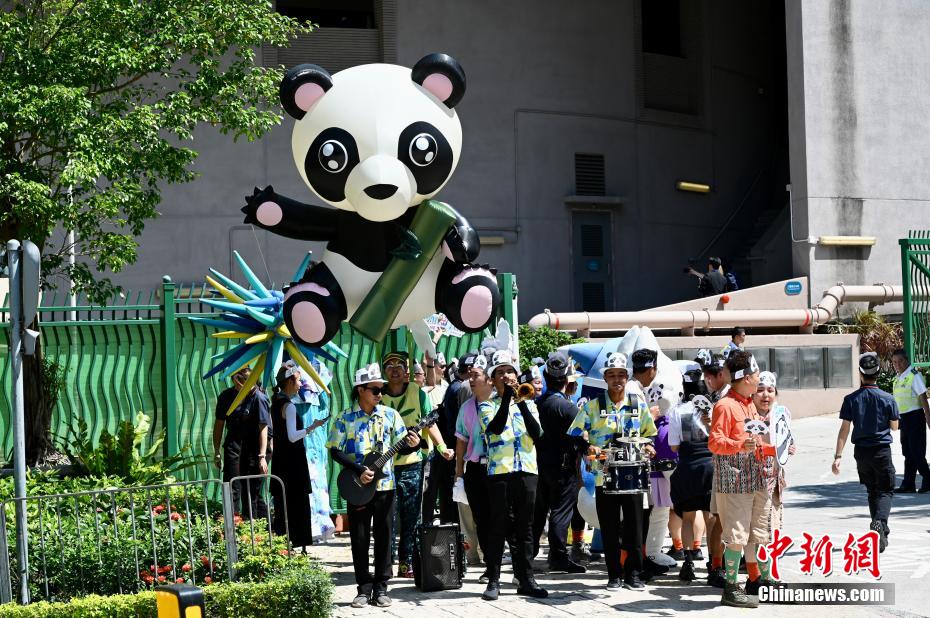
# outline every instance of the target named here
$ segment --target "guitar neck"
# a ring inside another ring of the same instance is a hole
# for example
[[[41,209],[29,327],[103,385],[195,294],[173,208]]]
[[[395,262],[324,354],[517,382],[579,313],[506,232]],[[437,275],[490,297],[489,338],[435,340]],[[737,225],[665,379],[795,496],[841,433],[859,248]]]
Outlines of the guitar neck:
[[[405,437],[393,444],[381,457],[376,460],[375,465],[380,469],[398,453],[403,447],[406,440],[406,434]],[[431,416],[421,420],[418,424],[410,429],[411,431],[418,432],[431,425],[435,422],[435,418]]]

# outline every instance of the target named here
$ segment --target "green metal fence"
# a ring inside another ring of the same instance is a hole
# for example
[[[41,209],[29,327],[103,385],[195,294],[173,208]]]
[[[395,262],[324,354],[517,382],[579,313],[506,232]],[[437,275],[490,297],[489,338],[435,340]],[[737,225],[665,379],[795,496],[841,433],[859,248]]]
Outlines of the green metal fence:
[[[209,337],[215,329],[187,320],[187,316],[214,314],[214,310],[200,300],[213,297],[203,285],[178,286],[167,277],[158,290],[147,294],[128,294],[98,308],[79,298],[78,307],[67,306],[67,296],[46,294],[39,312],[42,353],[63,367],[65,382],[52,418],[51,430],[54,437],[65,440],[76,419],[85,419],[95,442],[103,431],[115,432],[118,423],[143,410],[152,420],[152,437],[167,429],[166,450],[169,454],[190,443],[193,456],[212,457],[212,432],[216,395],[231,384],[219,378],[200,379],[213,364],[212,356],[239,342]],[[327,366],[333,374],[331,407],[335,412],[348,406],[352,378],[357,367],[380,359],[382,345],[372,342],[345,325],[335,342],[348,354],[349,358]],[[8,357],[8,322],[0,322],[0,439],[4,455],[12,451],[12,433],[10,423],[10,365]],[[437,343],[437,349],[451,359],[478,347],[482,334],[471,334],[460,338],[443,336]],[[516,288],[513,275],[503,274],[498,276],[504,299],[503,316],[513,325],[513,310]],[[414,355],[420,354],[406,329],[398,329],[388,341],[399,342]],[[217,473],[206,464],[185,474],[187,480],[215,477]]]
[[[902,266],[902,279],[904,295],[903,334],[905,348],[913,365],[917,367],[930,367],[930,230],[910,231],[907,239],[900,239]]]

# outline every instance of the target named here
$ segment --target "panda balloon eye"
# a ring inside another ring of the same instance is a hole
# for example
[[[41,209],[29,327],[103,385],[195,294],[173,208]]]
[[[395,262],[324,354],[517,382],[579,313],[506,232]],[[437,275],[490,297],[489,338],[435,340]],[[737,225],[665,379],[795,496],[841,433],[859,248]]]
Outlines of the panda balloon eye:
[[[436,158],[438,151],[438,146],[434,137],[427,133],[421,133],[412,138],[408,151],[410,160],[417,166],[424,167],[432,163]]]
[[[329,140],[320,145],[319,156],[319,161],[322,168],[326,171],[332,173],[338,173],[344,170],[348,161],[348,156],[345,146],[340,142],[336,140]]]

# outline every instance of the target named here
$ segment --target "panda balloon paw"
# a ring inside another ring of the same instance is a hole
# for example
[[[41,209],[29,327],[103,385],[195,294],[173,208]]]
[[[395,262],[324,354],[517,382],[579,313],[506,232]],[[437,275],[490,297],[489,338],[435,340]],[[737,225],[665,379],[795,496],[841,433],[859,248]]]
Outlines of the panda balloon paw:
[[[320,347],[335,337],[347,315],[346,301],[338,283],[327,266],[322,263],[318,263],[308,270],[302,280],[287,287],[284,291],[284,315],[285,323],[292,336],[301,343],[311,347]]]
[[[497,283],[495,271],[484,266],[474,265],[462,265],[446,260],[440,272],[436,292],[436,309],[447,317],[453,325],[466,332],[476,332],[488,327],[495,316],[501,300],[500,292]]]

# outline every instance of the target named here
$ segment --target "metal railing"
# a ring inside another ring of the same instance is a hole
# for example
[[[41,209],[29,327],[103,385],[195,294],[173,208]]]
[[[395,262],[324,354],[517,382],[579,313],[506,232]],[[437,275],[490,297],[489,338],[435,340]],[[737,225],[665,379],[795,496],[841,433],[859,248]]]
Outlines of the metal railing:
[[[20,602],[26,604],[34,600],[60,601],[81,594],[123,594],[149,589],[156,584],[182,582],[202,585],[224,579],[236,582],[241,540],[248,538],[253,556],[259,554],[267,534],[269,552],[282,543],[274,537],[282,529],[287,556],[291,555],[284,486],[279,477],[256,475],[237,477],[228,482],[212,479],[136,487],[112,488],[11,499],[0,503],[0,603],[12,602],[15,589]],[[12,516],[17,502],[23,502],[28,514],[27,537],[29,550],[25,560],[11,552],[14,525]],[[258,496],[271,497],[263,514],[255,513],[250,500],[243,501],[244,514],[235,512],[232,483],[245,483],[247,499],[255,483],[259,484]],[[218,491],[224,497],[220,503],[209,497]],[[275,483],[275,492],[268,488]]]

